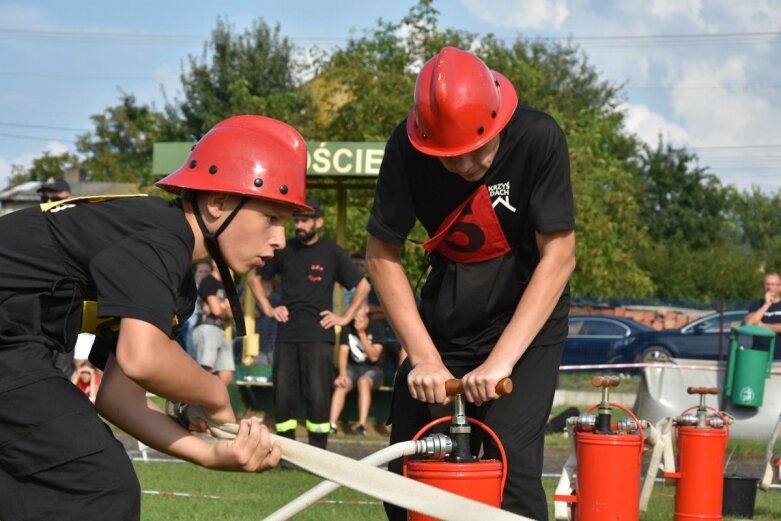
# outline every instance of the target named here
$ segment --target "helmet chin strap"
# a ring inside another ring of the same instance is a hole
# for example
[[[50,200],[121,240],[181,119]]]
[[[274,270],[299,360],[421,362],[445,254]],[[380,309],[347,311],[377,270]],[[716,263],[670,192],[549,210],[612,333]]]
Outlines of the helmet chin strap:
[[[184,195],[190,203],[203,236],[206,248],[218,268],[232,312],[237,336],[246,336],[246,330],[243,313],[234,281],[229,269],[224,260],[218,243],[217,238],[227,227],[247,201],[249,197],[242,197],[236,207],[214,234],[208,230],[202,216],[197,199],[198,192],[188,191]]]

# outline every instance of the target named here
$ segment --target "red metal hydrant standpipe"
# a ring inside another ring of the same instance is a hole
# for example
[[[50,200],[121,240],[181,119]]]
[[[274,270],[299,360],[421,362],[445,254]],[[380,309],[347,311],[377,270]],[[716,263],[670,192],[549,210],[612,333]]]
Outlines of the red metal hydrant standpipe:
[[[643,435],[641,423],[627,407],[609,401],[609,388],[617,386],[621,380],[617,377],[595,376],[592,380],[592,386],[602,389],[602,402],[591,407],[577,419],[574,431],[574,439],[577,463],[577,475],[574,495],[555,495],[554,500],[570,502],[574,521],[599,521],[610,520],[639,521],[640,474],[642,461]],[[612,422],[612,410],[615,406],[627,413],[628,417],[616,422]],[[598,407],[598,415],[590,414]]]
[[[452,452],[444,458],[434,459],[409,460],[405,456],[403,464],[403,475],[421,482],[501,509],[503,491],[507,475],[507,458],[503,447],[497,435],[485,424],[475,419],[466,417],[465,410],[465,402],[459,380],[449,380],[446,385],[448,395],[454,396],[454,415],[442,417],[427,424],[412,439],[417,440],[432,428],[443,423],[450,421],[449,436],[452,440],[454,448]],[[470,452],[471,424],[477,425],[489,435],[497,446],[501,456],[501,461],[492,459],[480,460]],[[497,386],[496,391],[500,395],[509,393],[512,389],[512,381],[504,378]],[[409,511],[408,519],[412,521],[435,521],[435,518],[416,512]]]
[[[722,413],[705,405],[705,397],[710,394],[717,395],[719,391],[715,388],[688,387],[687,394],[700,394],[700,404],[686,409],[675,420],[678,454],[677,473],[665,473],[665,477],[677,479],[674,521],[705,520],[722,520],[722,512],[724,472],[724,464],[729,432],[729,423]],[[715,414],[707,414],[710,409]],[[690,412],[696,409],[695,414]]]

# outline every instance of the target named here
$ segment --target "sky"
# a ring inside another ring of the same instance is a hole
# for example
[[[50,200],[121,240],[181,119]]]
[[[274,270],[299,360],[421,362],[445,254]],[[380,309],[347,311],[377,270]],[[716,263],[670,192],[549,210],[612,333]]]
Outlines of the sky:
[[[768,193],[781,192],[781,0],[437,0],[434,5],[440,11],[439,26],[495,36],[509,42],[517,38],[572,39],[603,79],[622,86],[622,109],[626,114],[626,129],[655,147],[659,138],[697,154],[700,165],[740,190],[760,189]],[[324,49],[345,45],[348,39],[376,26],[377,19],[398,22],[417,1],[317,0],[191,0],[187,2],[102,0],[0,2],[0,188],[6,185],[13,164],[27,166],[46,151],[55,154],[74,149],[76,136],[92,129],[90,117],[118,103],[120,91],[135,95],[138,101],[163,109],[165,92],[169,99],[177,97],[181,67],[189,56],[200,56],[218,17],[226,18],[239,33],[260,17],[303,50],[313,45]]]

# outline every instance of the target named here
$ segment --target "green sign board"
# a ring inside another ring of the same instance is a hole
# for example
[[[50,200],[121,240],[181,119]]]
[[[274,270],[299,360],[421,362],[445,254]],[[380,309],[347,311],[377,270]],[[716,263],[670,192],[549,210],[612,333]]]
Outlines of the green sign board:
[[[385,143],[381,142],[320,142],[308,141],[307,145],[308,151],[308,164],[307,173],[311,176],[377,177],[384,153]],[[192,143],[180,142],[154,143],[153,154],[153,175],[166,175],[182,166],[192,147]]]

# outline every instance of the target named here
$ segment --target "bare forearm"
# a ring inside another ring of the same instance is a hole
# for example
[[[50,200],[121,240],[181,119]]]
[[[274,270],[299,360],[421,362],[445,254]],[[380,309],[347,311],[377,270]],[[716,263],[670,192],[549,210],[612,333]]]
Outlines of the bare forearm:
[[[215,377],[200,367],[181,347],[178,343],[168,338],[160,331],[145,323],[130,319],[122,319],[117,350],[117,363],[124,373],[142,387],[156,394],[173,400],[196,404],[208,409],[224,407],[229,401],[226,387]],[[152,328],[151,332],[143,324]]]
[[[766,304],[763,305],[755,311],[748,314],[744,319],[745,324],[757,325],[761,325],[765,313],[770,306]]]
[[[250,271],[247,275],[246,279],[247,285],[251,291],[264,315],[269,316],[271,315],[272,306],[267,296],[260,276],[254,271]]]
[[[101,415],[127,433],[151,447],[162,452],[202,465],[208,452],[208,443],[192,435],[157,408],[154,404],[146,399],[144,389],[122,374],[117,366],[113,357],[111,357],[106,369],[104,380],[99,391],[96,406]]]
[[[349,306],[342,315],[351,322],[354,319],[358,309],[366,299],[368,296],[371,286],[367,280],[364,278],[356,285],[355,292]]]
[[[387,317],[413,364],[426,363],[441,363],[441,359],[419,315],[413,293],[399,260],[397,247],[392,247],[370,236],[368,242],[368,266],[375,289],[382,303]]]

